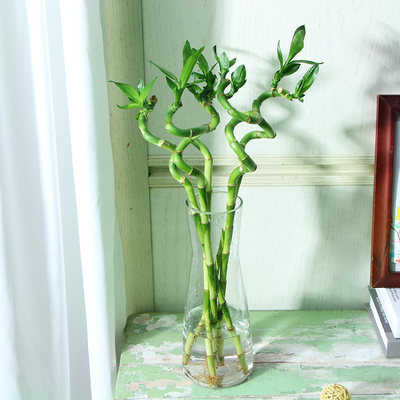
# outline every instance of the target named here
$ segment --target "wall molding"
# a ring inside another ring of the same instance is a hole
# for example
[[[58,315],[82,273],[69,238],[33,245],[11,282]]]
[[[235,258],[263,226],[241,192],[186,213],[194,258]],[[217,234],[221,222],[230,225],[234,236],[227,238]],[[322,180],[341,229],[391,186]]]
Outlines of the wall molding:
[[[328,185],[373,185],[374,175],[374,155],[343,155],[293,156],[264,155],[252,157],[258,166],[257,172],[246,174],[242,182],[242,186],[296,186],[309,185],[313,186]],[[172,187],[177,187],[181,185],[170,176],[168,169],[169,156],[148,156],[149,176],[149,188]],[[231,170],[238,165],[235,156],[214,156],[214,177],[213,186],[226,186],[227,178]],[[202,158],[197,156],[188,156],[184,158],[188,164],[196,166],[202,165]]]

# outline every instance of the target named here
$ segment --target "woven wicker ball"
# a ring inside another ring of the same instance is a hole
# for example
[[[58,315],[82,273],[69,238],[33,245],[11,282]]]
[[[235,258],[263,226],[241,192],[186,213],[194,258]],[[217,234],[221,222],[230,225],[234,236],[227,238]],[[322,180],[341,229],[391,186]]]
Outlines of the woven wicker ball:
[[[327,386],[326,386],[321,393],[320,398],[320,400],[351,400],[351,397],[349,393],[345,387],[339,384],[331,384]]]

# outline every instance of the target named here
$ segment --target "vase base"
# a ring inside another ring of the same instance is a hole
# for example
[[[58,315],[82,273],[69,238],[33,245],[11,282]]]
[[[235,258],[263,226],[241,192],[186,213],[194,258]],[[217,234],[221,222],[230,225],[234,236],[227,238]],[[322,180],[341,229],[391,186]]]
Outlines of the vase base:
[[[253,357],[251,352],[246,355],[247,371],[244,371],[240,368],[237,357],[225,357],[224,362],[219,364],[216,369],[216,376],[211,377],[206,366],[206,360],[197,360],[195,361],[191,360],[185,365],[183,365],[183,370],[186,376],[187,376],[195,383],[201,386],[211,388],[223,388],[235,386],[247,380],[251,373],[253,368]]]

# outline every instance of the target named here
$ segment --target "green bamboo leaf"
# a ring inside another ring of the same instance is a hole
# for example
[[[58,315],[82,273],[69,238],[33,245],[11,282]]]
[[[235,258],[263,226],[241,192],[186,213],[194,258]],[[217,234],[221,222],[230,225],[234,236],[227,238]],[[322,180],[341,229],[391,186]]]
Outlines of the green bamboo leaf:
[[[303,79],[304,83],[299,93],[304,94],[312,85],[316,79],[317,76],[319,71],[319,65],[317,64],[311,67],[306,73],[302,79]]]
[[[289,63],[286,67],[283,68],[282,73],[284,76],[288,76],[294,73],[300,68],[300,64],[292,62],[293,63]]]
[[[298,94],[300,94],[303,86],[304,84],[304,82],[303,77],[297,84],[295,89],[295,93]]]
[[[200,83],[204,83],[205,81],[205,79],[198,79],[200,80],[195,80],[189,84],[194,84],[196,85]]]
[[[138,108],[142,107],[142,104],[132,103],[128,103],[130,104],[122,105],[124,106],[117,105],[118,108],[123,109],[129,109]]]
[[[281,50],[280,41],[278,41],[277,48],[277,53],[281,68],[283,67],[283,55]]]
[[[113,81],[110,81],[110,82],[115,84],[131,101],[140,104],[141,102],[139,94],[133,87],[127,84]]]
[[[193,51],[188,40],[187,40],[183,48],[182,55],[183,61],[183,65],[185,64],[187,60],[191,55],[193,52]]]
[[[323,62],[316,62],[308,60],[297,60],[297,59],[292,62],[301,63],[313,65],[317,64],[322,66]]]
[[[213,87],[217,86],[218,82],[218,79],[216,75],[213,75],[212,79],[210,81],[210,87],[215,88]]]
[[[137,89],[138,93],[140,94],[142,90],[144,87],[144,83],[142,79],[140,79],[139,82]]]
[[[144,102],[152,89],[153,86],[157,78],[154,78],[150,83],[143,87],[143,88],[140,93],[140,98],[142,102]]]
[[[206,78],[205,75],[197,72],[192,72],[192,75],[198,79],[204,79]]]
[[[228,70],[230,65],[230,61],[229,61],[228,57],[224,51],[219,58],[220,69],[223,70]]]
[[[177,87],[176,83],[171,80],[168,76],[164,77],[166,78],[166,81],[171,90],[177,89]]]
[[[304,45],[305,30],[305,26],[303,25],[299,27],[298,27],[294,33],[291,44],[289,52],[289,55],[287,60],[286,63],[288,63],[303,49]]]
[[[246,69],[244,65],[240,65],[240,66],[236,68],[234,72],[232,73],[231,77],[235,87],[238,88],[242,87],[246,81]]]
[[[181,76],[179,82],[179,88],[182,89],[184,88],[189,79],[194,67],[196,64],[202,51],[204,50],[204,46],[198,50],[191,54],[191,55],[187,60],[182,70]]]
[[[213,51],[214,56],[217,62],[216,65],[215,63],[211,70],[218,64],[220,63],[220,59],[218,55],[217,54],[217,48],[215,44],[212,49]]]
[[[218,80],[216,75],[211,72],[211,70],[209,70],[206,75],[206,79],[207,87],[211,89],[212,88],[217,84]]]
[[[209,70],[209,66],[207,61],[203,54],[200,54],[198,61],[198,64],[200,69],[203,73],[204,75],[207,74],[208,70]]]
[[[148,60],[149,62],[155,66],[163,73],[171,79],[176,82],[178,82],[178,78],[171,72],[162,67],[150,60]]]

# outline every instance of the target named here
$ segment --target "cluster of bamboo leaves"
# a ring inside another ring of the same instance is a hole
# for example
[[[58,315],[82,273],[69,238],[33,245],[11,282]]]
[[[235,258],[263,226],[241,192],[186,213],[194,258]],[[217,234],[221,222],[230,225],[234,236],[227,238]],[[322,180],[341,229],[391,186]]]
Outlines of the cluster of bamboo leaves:
[[[158,68],[165,76],[167,84],[173,93],[175,106],[179,106],[183,94],[186,88],[204,102],[211,102],[215,97],[218,78],[214,71],[218,64],[220,77],[225,77],[230,69],[236,62],[236,58],[230,60],[224,51],[218,57],[216,47],[212,47],[216,63],[210,67],[203,53],[204,46],[199,49],[192,48],[187,40],[182,51],[183,67],[179,78],[172,72],[150,60],[148,61]],[[305,93],[314,82],[319,71],[319,63],[309,60],[293,59],[304,48],[305,26],[300,26],[294,33],[288,56],[285,63],[279,40],[277,47],[277,52],[280,68],[275,73],[270,88],[276,88],[281,79],[297,72],[302,64],[312,64],[305,74],[298,82],[289,100],[296,99],[302,102]],[[136,89],[129,84],[112,81],[129,99],[129,103],[118,107],[122,109],[130,109],[137,108],[151,111],[154,107],[154,100],[147,99],[157,78],[145,85],[141,79]],[[226,97],[231,98],[246,82],[246,69],[244,65],[240,65],[231,74],[230,90]],[[197,64],[199,71],[193,71]],[[200,84],[205,84],[201,89]]]

